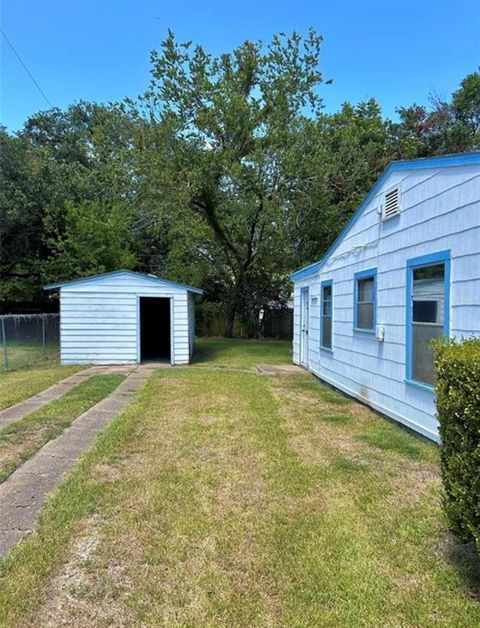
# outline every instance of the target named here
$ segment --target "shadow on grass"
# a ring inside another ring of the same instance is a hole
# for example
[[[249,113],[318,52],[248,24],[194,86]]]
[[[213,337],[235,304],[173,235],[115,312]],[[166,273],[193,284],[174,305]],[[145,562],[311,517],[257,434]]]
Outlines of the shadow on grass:
[[[468,590],[470,597],[480,602],[480,556],[473,543],[464,544],[457,540],[453,533],[449,532],[446,544],[447,548],[446,555],[450,563],[456,568]]]
[[[210,340],[205,342],[204,338],[196,341],[195,349],[193,357],[193,363],[196,364],[212,363],[219,362],[220,357],[224,351],[224,341],[220,340],[220,339],[215,342]]]

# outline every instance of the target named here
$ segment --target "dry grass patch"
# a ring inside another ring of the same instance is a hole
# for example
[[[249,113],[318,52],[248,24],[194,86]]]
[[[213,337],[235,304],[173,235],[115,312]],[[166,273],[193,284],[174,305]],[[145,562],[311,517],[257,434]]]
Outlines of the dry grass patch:
[[[289,443],[295,453],[297,453],[300,458],[305,460],[309,465],[324,466],[330,465],[331,460],[321,445],[318,438],[312,438],[312,433],[308,432],[307,434],[294,435],[289,439]]]
[[[441,504],[441,492],[442,488],[440,474],[436,468],[427,466],[408,470],[400,468],[399,464],[391,476],[390,485],[391,492],[388,498],[389,502],[394,508],[401,509],[411,508],[426,498],[431,500],[438,505],[440,510]]]
[[[94,516],[89,519],[76,525],[75,532],[69,553],[60,571],[51,578],[45,591],[46,602],[26,625],[35,626],[44,626],[49,628],[83,626],[130,626],[133,618],[127,614],[122,601],[118,599],[118,591],[127,589],[123,566],[113,564],[100,571],[90,567],[97,559],[96,552],[100,538],[100,521]]]

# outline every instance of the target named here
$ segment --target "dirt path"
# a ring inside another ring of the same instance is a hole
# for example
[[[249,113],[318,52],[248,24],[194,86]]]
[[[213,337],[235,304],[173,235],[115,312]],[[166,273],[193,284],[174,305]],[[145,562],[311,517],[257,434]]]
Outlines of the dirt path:
[[[47,498],[47,494],[59,483],[64,473],[73,467],[77,460],[94,442],[98,435],[113,418],[132,400],[133,396],[144,384],[152,372],[152,367],[140,366],[133,371],[110,395],[81,415],[59,436],[49,442],[10,476],[0,487],[0,557],[4,556],[22,537],[32,530],[35,520]],[[111,367],[101,370],[96,367],[88,370],[80,380],[77,374],[64,382],[75,379],[70,388],[94,373],[118,372]],[[52,387],[64,386],[64,390],[56,396],[59,396],[68,389],[63,382]],[[57,397],[47,396],[45,403]]]
[[[5,409],[0,412],[0,429],[5,427],[10,424],[23,418],[28,414],[59,398],[79,384],[85,381],[94,374],[127,373],[132,370],[136,366],[128,365],[121,365],[117,366],[96,366],[88,368],[73,375],[53,385],[41,392],[31,397]]]

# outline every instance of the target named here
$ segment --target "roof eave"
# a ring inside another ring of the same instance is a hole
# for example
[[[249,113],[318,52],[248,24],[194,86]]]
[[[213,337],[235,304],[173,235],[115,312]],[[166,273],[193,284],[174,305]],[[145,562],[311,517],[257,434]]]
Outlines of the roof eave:
[[[44,285],[43,290],[51,290],[60,289],[66,286],[71,286],[77,284],[90,282],[98,278],[112,276],[126,273],[132,275],[140,277],[153,283],[167,285],[185,290],[192,293],[201,295],[205,292],[202,289],[152,276],[146,275],[125,269],[120,269],[120,270],[94,275],[89,277],[79,278],[74,280]]]

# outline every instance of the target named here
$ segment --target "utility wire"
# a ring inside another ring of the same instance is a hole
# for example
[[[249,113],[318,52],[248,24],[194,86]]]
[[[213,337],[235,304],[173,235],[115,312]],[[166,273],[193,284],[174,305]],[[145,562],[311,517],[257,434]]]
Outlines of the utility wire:
[[[2,28],[0,26],[0,30],[6,41],[9,46],[17,58],[18,60],[25,70],[30,78],[37,88],[49,106],[49,107],[53,108],[52,104],[28,68],[11,42]]]

